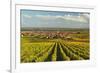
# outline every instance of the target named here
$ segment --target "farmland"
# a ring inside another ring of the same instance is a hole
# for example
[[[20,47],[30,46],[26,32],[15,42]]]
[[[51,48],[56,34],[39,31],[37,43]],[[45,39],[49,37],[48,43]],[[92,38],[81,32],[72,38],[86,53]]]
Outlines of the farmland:
[[[61,61],[66,61],[83,60],[89,60],[90,56],[89,37],[89,30],[87,29],[70,29],[60,28],[62,29],[58,28],[48,28],[44,29],[43,27],[42,29],[38,28],[40,29],[34,28],[35,29],[31,28],[23,28],[21,31],[21,53],[20,51],[21,57],[21,63],[29,63],[40,62],[44,62]]]

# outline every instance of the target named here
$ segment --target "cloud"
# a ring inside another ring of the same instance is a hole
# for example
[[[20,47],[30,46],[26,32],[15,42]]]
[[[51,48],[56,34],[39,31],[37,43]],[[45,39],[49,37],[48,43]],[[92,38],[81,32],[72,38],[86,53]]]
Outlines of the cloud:
[[[39,13],[37,14],[31,13],[33,14],[30,13],[26,14],[28,13],[24,13],[23,15],[22,13],[22,21],[21,22],[22,26],[27,27],[59,27],[60,29],[60,27],[64,28],[62,27],[66,28],[64,27],[69,28],[88,28],[89,26],[89,14],[85,13],[73,13],[59,14],[43,14]]]
[[[90,14],[80,14],[83,16],[89,18],[90,16]]]
[[[45,15],[36,15],[35,17],[46,20],[53,19],[57,18],[55,17],[57,16]]]
[[[22,16],[26,18],[32,18],[32,16],[30,15],[23,14]]]
[[[61,18],[61,19],[74,21],[86,23],[88,23],[89,15],[87,14],[82,14],[75,16],[67,14],[67,15],[62,16],[58,15],[53,16],[51,15],[36,15],[36,17],[41,19],[44,20],[50,20],[57,19]]]
[[[63,19],[68,20],[76,21],[79,22],[83,22],[87,23],[89,21],[87,19],[82,16],[66,16],[64,17],[63,18]]]
[[[89,21],[90,15],[91,14],[81,14],[81,16],[85,18],[85,19]]]

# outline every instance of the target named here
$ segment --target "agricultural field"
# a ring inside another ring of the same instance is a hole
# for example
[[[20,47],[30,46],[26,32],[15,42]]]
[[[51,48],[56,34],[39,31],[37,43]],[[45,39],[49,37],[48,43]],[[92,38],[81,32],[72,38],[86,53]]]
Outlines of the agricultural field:
[[[34,29],[33,31],[33,28],[29,28],[25,29],[25,27],[22,31],[21,29],[21,53],[20,51],[21,57],[21,63],[29,63],[42,62],[46,62],[63,61],[67,61],[84,60],[89,60],[90,56],[90,48],[89,43],[90,45],[89,41],[90,43],[89,36],[89,30],[87,29]],[[28,30],[29,29],[31,30]]]

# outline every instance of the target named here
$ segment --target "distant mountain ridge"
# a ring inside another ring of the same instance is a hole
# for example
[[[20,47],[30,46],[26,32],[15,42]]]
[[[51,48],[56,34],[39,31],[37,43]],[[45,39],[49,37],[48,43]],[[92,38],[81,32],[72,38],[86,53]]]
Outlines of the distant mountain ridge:
[[[44,27],[21,27],[21,31],[74,31],[83,30],[81,31],[85,30],[89,30],[89,28],[56,28]]]

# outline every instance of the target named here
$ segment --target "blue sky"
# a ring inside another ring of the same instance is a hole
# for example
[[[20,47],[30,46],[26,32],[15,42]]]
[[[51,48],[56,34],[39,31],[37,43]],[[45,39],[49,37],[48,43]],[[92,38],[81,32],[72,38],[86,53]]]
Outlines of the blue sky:
[[[78,12],[67,12],[53,11],[47,11],[33,10],[29,10],[21,9],[21,27],[43,27],[58,28],[89,28],[89,13],[84,13],[80,12],[82,13]]]

